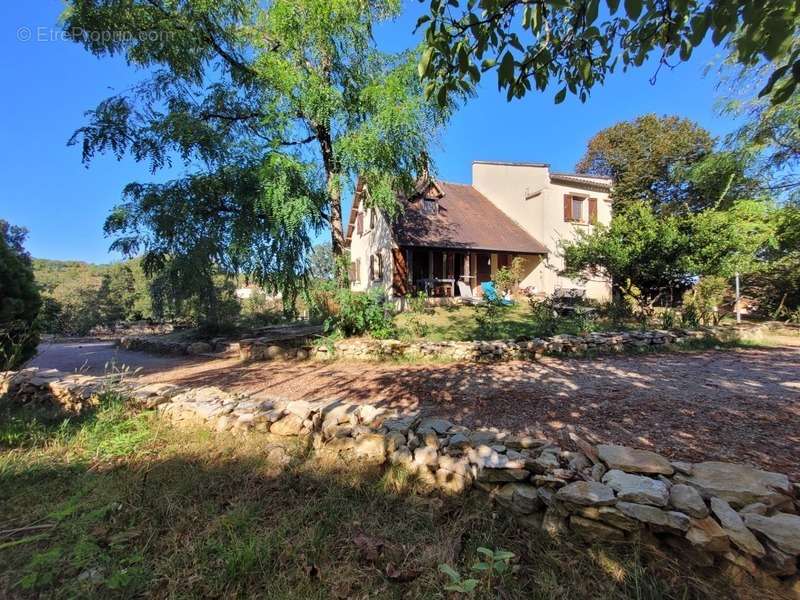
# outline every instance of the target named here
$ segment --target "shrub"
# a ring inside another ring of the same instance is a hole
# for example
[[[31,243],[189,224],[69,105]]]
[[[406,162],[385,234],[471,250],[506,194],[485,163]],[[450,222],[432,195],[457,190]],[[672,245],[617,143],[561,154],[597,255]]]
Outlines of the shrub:
[[[693,289],[684,293],[683,302],[684,311],[689,311],[691,319],[695,318],[705,325],[718,324],[720,319],[719,306],[729,292],[729,286],[727,278],[716,276],[707,276],[700,279]]]
[[[431,312],[431,310],[427,302],[427,295],[423,292],[419,292],[416,294],[407,294],[405,297],[408,311],[417,314],[421,314]]]
[[[554,302],[552,298],[546,298],[542,299],[533,297],[529,299],[529,304],[531,311],[531,318],[534,326],[535,334],[540,337],[546,337],[554,335],[557,331],[560,323],[560,318],[554,306]]]
[[[14,369],[35,354],[38,343],[38,331],[35,324],[41,303],[40,295],[35,283],[30,257],[23,247],[26,231],[0,220],[0,369]]]
[[[337,292],[336,300],[338,307],[337,312],[326,319],[325,324],[326,331],[335,331],[345,336],[354,336],[368,334],[377,339],[384,339],[392,337],[396,334],[392,311],[386,302],[383,293],[379,290],[373,290],[367,293],[353,292],[348,289],[342,289]]]
[[[520,282],[524,274],[525,262],[522,257],[518,257],[513,258],[509,267],[502,267],[496,272],[493,279],[499,294],[503,296],[508,292],[513,290]]]

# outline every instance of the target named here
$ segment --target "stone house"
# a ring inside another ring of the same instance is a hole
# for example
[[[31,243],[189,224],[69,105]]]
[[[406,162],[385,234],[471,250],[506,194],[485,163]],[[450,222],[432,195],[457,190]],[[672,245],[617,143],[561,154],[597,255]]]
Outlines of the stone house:
[[[346,238],[350,253],[350,287],[357,292],[380,287],[393,299],[424,289],[431,296],[458,297],[465,284],[475,292],[482,282],[491,281],[499,269],[510,264],[516,256],[523,258],[524,274],[519,287],[537,293],[552,294],[560,290],[583,290],[587,298],[605,300],[611,297],[611,281],[593,277],[586,281],[571,280],[558,274],[563,267],[563,259],[559,254],[559,241],[574,238],[581,231],[590,231],[598,223],[608,224],[611,218],[610,179],[588,175],[551,172],[548,164],[475,161],[472,166],[472,185],[431,180],[419,186],[412,196],[399,199],[402,211],[391,221],[384,212],[369,206],[368,190],[359,184],[353,201]]]

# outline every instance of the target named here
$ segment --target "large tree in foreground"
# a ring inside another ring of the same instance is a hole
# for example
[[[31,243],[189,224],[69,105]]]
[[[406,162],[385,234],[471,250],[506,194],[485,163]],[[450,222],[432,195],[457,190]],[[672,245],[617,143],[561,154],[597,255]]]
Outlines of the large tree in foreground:
[[[797,41],[800,24],[800,4],[794,0],[490,0],[422,0],[429,4],[429,12],[420,19],[418,26],[425,26],[426,50],[420,63],[420,72],[428,81],[428,91],[444,102],[451,92],[473,88],[487,71],[496,71],[498,87],[506,90],[508,99],[523,97],[530,89],[545,90],[551,82],[558,87],[555,102],[563,102],[568,92],[585,100],[594,85],[603,83],[607,75],[619,66],[624,69],[640,67],[651,57],[657,57],[659,66],[672,66],[691,57],[694,49],[709,38],[714,45],[727,44],[738,64],[749,66],[761,63],[769,64],[769,77],[760,92],[778,104],[793,95],[800,80],[800,45]]]
[[[69,0],[64,15],[65,31],[97,56],[123,55],[131,66],[147,69],[151,77],[133,89],[107,99],[89,114],[89,122],[75,133],[73,142],[82,144],[85,162],[99,152],[128,153],[156,170],[182,160],[191,173],[165,184],[132,184],[126,189],[125,199],[108,220],[106,231],[117,238],[116,247],[129,254],[145,251],[144,268],[153,272],[180,258],[180,268],[211,290],[215,270],[242,272],[268,287],[279,288],[292,298],[305,272],[312,234],[329,227],[333,254],[340,264],[344,247],[342,197],[359,176],[373,203],[393,209],[396,192],[411,185],[425,168],[421,160],[444,113],[424,100],[416,72],[417,55],[379,53],[372,36],[375,23],[394,17],[400,9],[400,0]]]

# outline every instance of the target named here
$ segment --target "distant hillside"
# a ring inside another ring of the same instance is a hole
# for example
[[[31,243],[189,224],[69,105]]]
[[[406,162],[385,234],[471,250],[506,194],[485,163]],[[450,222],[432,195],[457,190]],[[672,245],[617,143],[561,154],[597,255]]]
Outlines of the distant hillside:
[[[35,279],[41,290],[45,304],[40,314],[41,325],[46,332],[82,335],[96,325],[121,320],[148,318],[152,316],[152,311],[148,282],[141,268],[140,260],[136,259],[110,264],[95,264],[79,261],[66,261],[34,258],[33,263]]]

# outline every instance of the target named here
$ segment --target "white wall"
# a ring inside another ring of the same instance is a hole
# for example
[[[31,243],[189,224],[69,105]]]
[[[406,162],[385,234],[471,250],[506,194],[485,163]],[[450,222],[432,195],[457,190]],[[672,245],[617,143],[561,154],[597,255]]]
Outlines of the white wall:
[[[585,287],[588,297],[600,300],[609,299],[611,294],[610,281],[600,279],[590,280],[585,283],[558,276],[558,271],[563,268],[563,260],[558,251],[559,240],[574,239],[580,230],[591,231],[592,225],[564,221],[563,194],[572,194],[597,198],[598,222],[606,224],[611,221],[611,205],[606,192],[573,185],[551,182],[548,166],[485,163],[475,162],[472,169],[473,186],[548,249],[548,258],[535,267],[521,283],[522,287],[533,286],[540,292],[551,293],[558,288]],[[525,198],[538,192],[534,197]]]
[[[351,282],[351,290],[356,291],[365,291],[372,288],[380,287],[390,294],[392,290],[392,282],[393,264],[392,249],[394,245],[391,225],[380,210],[375,209],[375,225],[370,229],[367,211],[362,202],[358,207],[358,211],[364,211],[364,227],[363,234],[359,235],[356,228],[354,228],[350,244],[350,262],[360,259],[360,281],[356,283]],[[370,257],[376,253],[381,255],[383,259],[383,277],[379,280],[369,281],[369,271]]]

